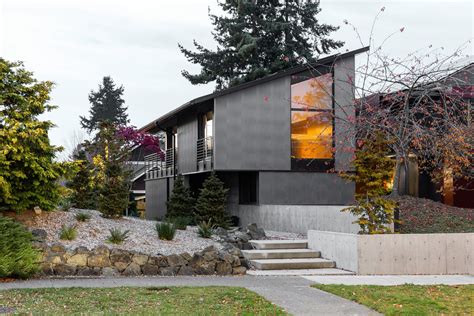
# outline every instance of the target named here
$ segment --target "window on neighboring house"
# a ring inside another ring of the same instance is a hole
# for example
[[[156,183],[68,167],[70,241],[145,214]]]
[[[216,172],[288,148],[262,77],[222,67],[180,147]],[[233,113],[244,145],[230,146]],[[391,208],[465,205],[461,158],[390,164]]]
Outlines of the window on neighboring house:
[[[332,73],[327,73],[319,76],[310,78],[301,76],[299,77],[295,76],[291,85],[291,147],[292,169],[299,170],[326,170],[332,167],[333,163],[333,84]]]

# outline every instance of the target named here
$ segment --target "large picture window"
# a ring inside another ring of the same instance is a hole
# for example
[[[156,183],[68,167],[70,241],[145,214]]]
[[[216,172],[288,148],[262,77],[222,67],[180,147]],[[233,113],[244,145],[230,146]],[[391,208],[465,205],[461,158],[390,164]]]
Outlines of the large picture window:
[[[293,83],[291,86],[291,152],[293,164],[298,169],[316,169],[314,168],[304,168],[311,165],[315,167],[322,165],[317,162],[315,163],[311,160],[317,160],[325,162],[332,161],[333,157],[333,125],[332,86],[333,84],[332,73],[327,74]]]

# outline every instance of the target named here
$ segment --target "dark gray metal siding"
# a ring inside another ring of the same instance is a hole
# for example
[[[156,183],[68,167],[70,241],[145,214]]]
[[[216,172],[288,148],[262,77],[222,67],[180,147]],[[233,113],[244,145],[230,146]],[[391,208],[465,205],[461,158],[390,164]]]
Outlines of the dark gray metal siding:
[[[259,172],[259,204],[263,205],[267,204],[276,205],[343,205],[350,204],[353,200],[355,185],[346,181],[336,174],[309,172]]]
[[[195,172],[197,168],[196,165],[197,139],[198,126],[197,121],[197,116],[190,115],[181,120],[178,123],[178,148],[177,152],[178,172],[181,173]]]
[[[350,116],[354,117],[355,113],[353,104],[354,100],[354,86],[353,82],[355,77],[354,62],[354,56],[349,56],[336,62],[334,66],[334,86],[335,120],[335,129],[334,133],[336,149],[335,154],[335,169],[339,171],[344,171],[351,170],[351,164],[352,154],[351,149],[354,145],[352,128],[354,127],[347,123],[345,119]]]
[[[219,170],[290,170],[291,166],[290,153],[290,78],[289,76],[216,98],[214,109],[214,149],[214,169]]]
[[[169,191],[171,194],[174,182],[173,178],[162,178],[160,179],[149,180],[145,181],[146,195],[146,206],[145,217],[152,220],[161,219],[166,215],[166,210],[167,194],[168,190],[167,186],[169,185]]]

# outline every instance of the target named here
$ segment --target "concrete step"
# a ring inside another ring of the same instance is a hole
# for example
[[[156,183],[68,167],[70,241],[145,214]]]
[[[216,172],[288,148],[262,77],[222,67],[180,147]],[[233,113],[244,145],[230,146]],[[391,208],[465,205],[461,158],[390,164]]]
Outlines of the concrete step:
[[[263,250],[274,249],[306,249],[308,246],[308,241],[306,240],[251,240],[249,241],[255,249]]]
[[[245,257],[250,260],[255,259],[281,259],[304,258],[320,258],[320,252],[308,249],[271,249],[269,250],[243,250],[242,252]]]
[[[321,268],[319,269],[300,269],[278,270],[247,270],[246,275],[264,276],[328,276],[351,275],[355,275],[355,272],[347,271],[335,268]]]
[[[334,261],[318,258],[302,258],[300,259],[262,259],[250,260],[250,264],[256,269],[261,270],[273,270],[296,269],[307,269],[330,268],[335,268],[335,263]]]

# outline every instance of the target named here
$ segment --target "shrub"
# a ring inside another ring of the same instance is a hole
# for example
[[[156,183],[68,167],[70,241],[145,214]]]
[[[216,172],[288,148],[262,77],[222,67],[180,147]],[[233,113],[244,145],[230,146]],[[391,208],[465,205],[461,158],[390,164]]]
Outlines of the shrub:
[[[179,175],[176,179],[174,184],[172,193],[168,202],[167,203],[167,216],[171,218],[182,217],[190,217],[194,208],[195,200],[191,195],[190,190],[184,185],[183,176]]]
[[[229,228],[230,224],[230,217],[226,210],[226,202],[228,189],[224,188],[223,182],[218,178],[213,171],[210,176],[205,180],[199,194],[196,205],[196,210],[195,214],[198,221],[203,222],[201,221],[209,222],[217,227]]]
[[[82,213],[78,213],[75,215],[75,219],[80,222],[84,222],[90,219],[91,216],[89,214],[81,212]]]
[[[364,201],[360,201],[354,206],[343,209],[342,211],[348,211],[359,218],[353,222],[359,224],[361,234],[376,234],[391,233],[391,224],[399,221],[394,219],[394,216],[396,205],[395,201],[382,198],[368,198]]]
[[[34,274],[38,269],[40,254],[38,250],[34,248],[32,244],[33,238],[32,234],[20,224],[10,219],[0,215],[0,278],[7,277],[11,277],[26,278]]]
[[[58,208],[61,212],[62,211],[66,212],[70,210],[72,206],[72,203],[70,199],[68,198],[61,198],[58,203]]]
[[[188,225],[191,223],[191,219],[192,218],[188,217],[179,216],[177,217],[168,218],[168,221],[174,224],[175,227],[180,230],[186,230]]]
[[[164,240],[173,240],[174,237],[176,233],[176,229],[173,223],[167,222],[156,223],[156,230],[158,234],[159,239]]]
[[[116,244],[120,244],[122,243],[128,238],[129,230],[123,231],[122,231],[119,229],[114,228],[109,230],[110,234],[110,235],[107,240],[108,242]]]
[[[77,235],[77,231],[74,225],[66,226],[68,225],[63,225],[60,231],[59,236],[61,240],[73,240],[75,239]]]
[[[209,221],[207,222],[201,222],[198,226],[198,235],[203,238],[209,238],[212,236],[212,232],[214,227]]]

